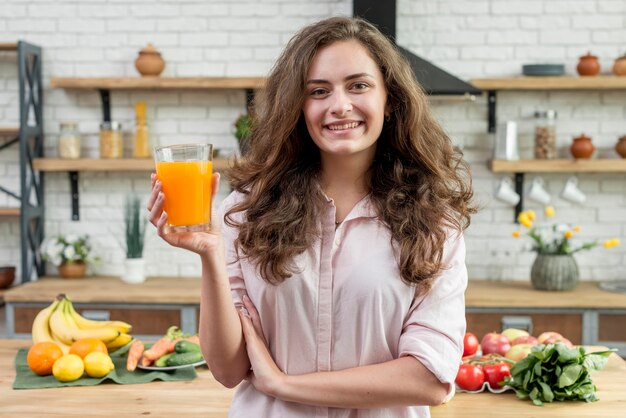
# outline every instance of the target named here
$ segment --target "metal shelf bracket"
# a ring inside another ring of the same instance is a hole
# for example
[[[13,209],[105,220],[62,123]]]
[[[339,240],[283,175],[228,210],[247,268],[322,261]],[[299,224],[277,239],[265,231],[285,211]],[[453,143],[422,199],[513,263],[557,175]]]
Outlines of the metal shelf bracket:
[[[69,171],[69,175],[71,190],[72,214],[72,221],[79,221],[79,198],[78,183],[79,175],[77,171]]]
[[[519,224],[518,219],[519,214],[523,211],[523,204],[524,196],[523,192],[524,188],[524,173],[516,172],[514,176],[515,191],[520,197],[518,204],[515,207],[514,222]]]

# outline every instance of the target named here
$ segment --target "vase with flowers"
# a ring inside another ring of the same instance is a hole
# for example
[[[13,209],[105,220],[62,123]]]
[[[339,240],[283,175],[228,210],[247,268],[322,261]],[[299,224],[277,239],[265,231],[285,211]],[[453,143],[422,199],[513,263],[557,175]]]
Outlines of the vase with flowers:
[[[534,211],[528,210],[519,214],[518,220],[521,225],[527,228],[526,235],[530,237],[537,256],[531,269],[531,283],[534,288],[540,290],[552,290],[557,291],[570,290],[576,287],[579,281],[579,269],[573,254],[577,252],[591,249],[599,245],[598,241],[581,242],[575,237],[582,230],[579,226],[562,223],[552,223],[536,224],[536,215]],[[603,245],[606,249],[620,245],[619,239],[615,238],[604,241]],[[548,206],[544,212],[545,218],[552,218],[555,214],[554,207]],[[512,235],[517,238],[522,237],[522,232],[515,230]]]
[[[127,197],[125,205],[125,227],[126,249],[126,256],[124,272],[121,278],[123,282],[134,284],[144,283],[145,279],[145,261],[143,257],[144,244],[147,220],[141,209],[140,198],[134,194]]]
[[[43,242],[40,251],[43,259],[50,262],[57,267],[61,277],[66,278],[83,278],[85,277],[88,264],[92,264],[98,261],[98,257],[94,254],[88,235],[81,235],[70,234],[66,235],[59,235],[55,237],[46,239]]]

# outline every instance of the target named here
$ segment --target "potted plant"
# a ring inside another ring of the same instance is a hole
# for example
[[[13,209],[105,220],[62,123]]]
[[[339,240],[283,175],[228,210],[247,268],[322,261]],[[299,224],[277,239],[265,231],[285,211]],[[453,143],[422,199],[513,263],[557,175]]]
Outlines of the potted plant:
[[[43,259],[50,262],[57,267],[60,275],[64,278],[81,278],[85,277],[88,264],[94,263],[99,259],[93,252],[88,235],[81,235],[69,234],[67,235],[59,235],[53,238],[46,239],[42,244],[40,251]]]
[[[242,154],[246,153],[249,147],[248,142],[251,130],[252,118],[249,113],[240,115],[234,124],[235,130],[234,134],[238,141],[239,147]]]
[[[598,241],[582,242],[577,240],[576,235],[582,231],[580,227],[563,223],[543,224],[535,225],[536,215],[534,211],[528,210],[519,214],[518,219],[520,224],[528,229],[527,235],[532,239],[533,245],[532,250],[536,252],[537,256],[531,269],[531,282],[534,288],[541,290],[570,290],[577,286],[579,279],[579,270],[574,256],[576,252],[592,249],[598,245]],[[619,245],[619,239],[615,238],[604,241],[603,246],[609,248]],[[554,216],[555,212],[553,207],[547,206],[544,213],[546,219]],[[514,237],[518,238],[523,234],[517,230],[512,233]]]
[[[126,253],[125,268],[124,273],[121,278],[124,282],[135,284],[145,282],[145,261],[143,257],[144,242],[146,229],[147,220],[142,214],[140,198],[134,194],[127,197],[125,205],[125,225]]]

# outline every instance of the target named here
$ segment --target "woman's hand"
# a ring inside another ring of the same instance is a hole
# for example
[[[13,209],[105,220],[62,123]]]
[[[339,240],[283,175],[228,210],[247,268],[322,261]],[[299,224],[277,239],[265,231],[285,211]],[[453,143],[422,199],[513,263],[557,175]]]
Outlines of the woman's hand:
[[[215,205],[212,205],[211,222],[210,230],[206,232],[196,232],[166,233],[167,213],[162,209],[164,208],[165,196],[162,190],[162,185],[153,172],[151,175],[152,191],[147,202],[147,208],[149,212],[148,220],[157,228],[157,234],[165,241],[173,246],[182,248],[202,255],[208,252],[217,251],[221,246],[221,220],[217,219]],[[212,194],[211,199],[213,200],[219,188],[220,177],[220,173],[214,173],[212,177]]]
[[[247,295],[244,295],[243,301],[248,314],[244,313],[243,310],[239,310],[239,315],[242,325],[243,332],[246,343],[246,348],[251,366],[251,370],[247,378],[256,389],[271,396],[277,396],[277,391],[280,387],[283,379],[286,375],[278,368],[270,354],[264,335],[258,312]]]

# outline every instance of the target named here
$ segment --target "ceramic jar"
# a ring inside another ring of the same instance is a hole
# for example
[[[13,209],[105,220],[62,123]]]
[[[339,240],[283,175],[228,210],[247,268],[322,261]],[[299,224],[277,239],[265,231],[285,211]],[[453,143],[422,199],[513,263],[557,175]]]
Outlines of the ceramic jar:
[[[623,158],[626,158],[626,134],[618,139],[618,141],[615,147],[615,151]]]
[[[595,150],[595,146],[593,145],[591,137],[582,134],[579,136],[574,138],[570,149],[572,156],[577,159],[586,159],[590,158]]]
[[[161,56],[160,52],[151,44],[149,43],[146,47],[140,50],[138,58],[135,61],[136,70],[143,76],[159,76],[165,67],[165,62]]]
[[[625,54],[624,56],[617,58],[614,63],[613,68],[613,73],[617,76],[626,76],[626,55]]]
[[[593,76],[597,75],[600,71],[600,65],[597,56],[592,55],[589,51],[585,56],[581,56],[579,62],[577,66],[577,71],[579,75],[584,76]]]
[[[558,255],[538,254],[531,268],[531,283],[534,288],[539,290],[562,291],[574,289],[579,284],[579,270],[576,261],[572,255]]]

